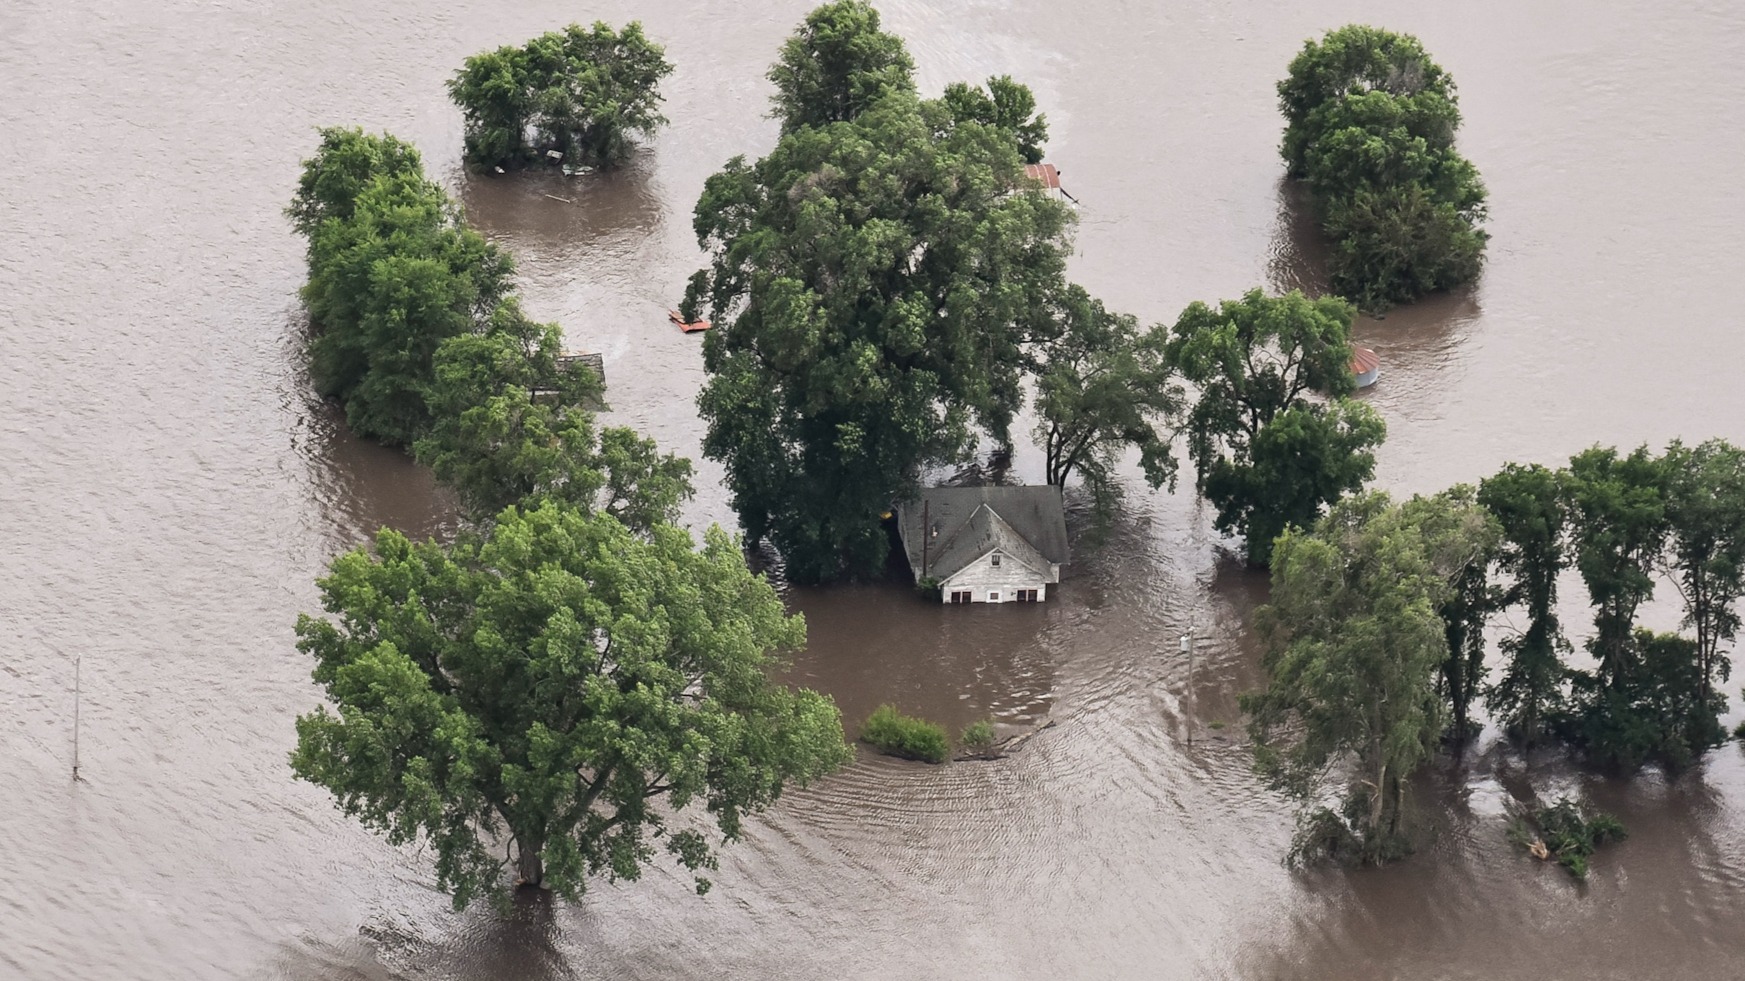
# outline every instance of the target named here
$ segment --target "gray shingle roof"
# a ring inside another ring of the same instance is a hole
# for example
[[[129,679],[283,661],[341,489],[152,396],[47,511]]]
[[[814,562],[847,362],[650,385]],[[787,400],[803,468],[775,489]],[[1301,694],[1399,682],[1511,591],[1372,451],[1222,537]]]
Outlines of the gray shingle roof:
[[[898,528],[912,568],[919,579],[922,575],[924,515],[935,531],[926,546],[927,576],[939,580],[946,579],[995,547],[1012,548],[1006,541],[1007,532],[1015,532],[1048,562],[1066,563],[1070,556],[1060,490],[1052,486],[931,487],[898,508]],[[998,515],[1000,521],[990,520],[988,511]]]

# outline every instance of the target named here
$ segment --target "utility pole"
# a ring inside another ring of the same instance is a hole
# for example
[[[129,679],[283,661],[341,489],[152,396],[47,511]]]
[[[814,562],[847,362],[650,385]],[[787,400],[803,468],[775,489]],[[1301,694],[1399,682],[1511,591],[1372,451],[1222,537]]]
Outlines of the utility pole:
[[[1194,741],[1195,717],[1197,710],[1197,697],[1194,684],[1195,680],[1195,660],[1194,639],[1191,631],[1180,636],[1180,650],[1188,656],[1188,678],[1187,745],[1192,746]]]
[[[80,679],[81,657],[75,656],[75,696],[73,738],[73,756],[72,775],[75,782],[80,782],[79,730],[80,726]]]

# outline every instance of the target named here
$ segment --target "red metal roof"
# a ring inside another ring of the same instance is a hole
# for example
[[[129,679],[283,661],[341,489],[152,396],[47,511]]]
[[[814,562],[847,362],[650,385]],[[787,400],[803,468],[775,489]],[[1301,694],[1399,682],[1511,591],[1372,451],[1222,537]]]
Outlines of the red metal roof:
[[[1378,368],[1380,363],[1379,357],[1373,350],[1362,347],[1354,347],[1351,365],[1352,372],[1356,375],[1364,375]]]
[[[1040,183],[1045,189],[1056,190],[1061,188],[1059,173],[1054,165],[1046,163],[1026,164],[1025,169],[1026,176]]]
[[[711,329],[712,325],[710,321],[701,319],[687,323],[677,310],[669,310],[669,320],[687,334]]]

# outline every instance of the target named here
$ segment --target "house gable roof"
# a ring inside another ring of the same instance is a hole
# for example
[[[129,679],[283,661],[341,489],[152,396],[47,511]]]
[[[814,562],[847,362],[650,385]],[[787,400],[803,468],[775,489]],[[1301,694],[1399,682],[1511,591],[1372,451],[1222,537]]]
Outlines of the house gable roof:
[[[898,508],[899,529],[910,564],[917,577],[927,576],[937,580],[945,580],[996,548],[1043,572],[1050,563],[1066,563],[1070,556],[1059,488],[1050,486],[999,487],[932,487]],[[931,538],[925,538],[924,519],[932,525]],[[927,567],[923,574],[923,557]]]

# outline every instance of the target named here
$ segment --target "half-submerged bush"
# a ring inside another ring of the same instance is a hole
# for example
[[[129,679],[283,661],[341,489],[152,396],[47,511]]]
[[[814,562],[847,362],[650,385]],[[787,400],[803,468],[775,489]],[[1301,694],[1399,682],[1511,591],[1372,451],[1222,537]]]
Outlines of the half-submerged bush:
[[[661,46],[648,38],[637,21],[618,31],[599,21],[588,30],[574,23],[560,32],[548,32],[519,47],[506,46],[469,57],[448,84],[450,95],[465,117],[465,158],[476,170],[550,160],[554,152],[566,163],[608,167],[624,162],[633,151],[632,135],[649,135],[667,120],[660,113],[659,81],[674,71]]]
[[[992,723],[986,719],[967,725],[960,735],[960,745],[967,752],[975,754],[985,754],[992,751],[995,735]]]
[[[860,738],[884,754],[932,763],[942,763],[949,756],[949,743],[943,727],[925,720],[904,715],[891,705],[887,704],[878,707],[868,718],[862,730]]]
[[[1585,814],[1576,803],[1567,798],[1559,798],[1556,803],[1533,812],[1528,819],[1518,818],[1511,822],[1510,839],[1542,859],[1555,860],[1578,879],[1585,879],[1588,871],[1588,859],[1600,845],[1628,837],[1626,829],[1614,815],[1596,811]]]

